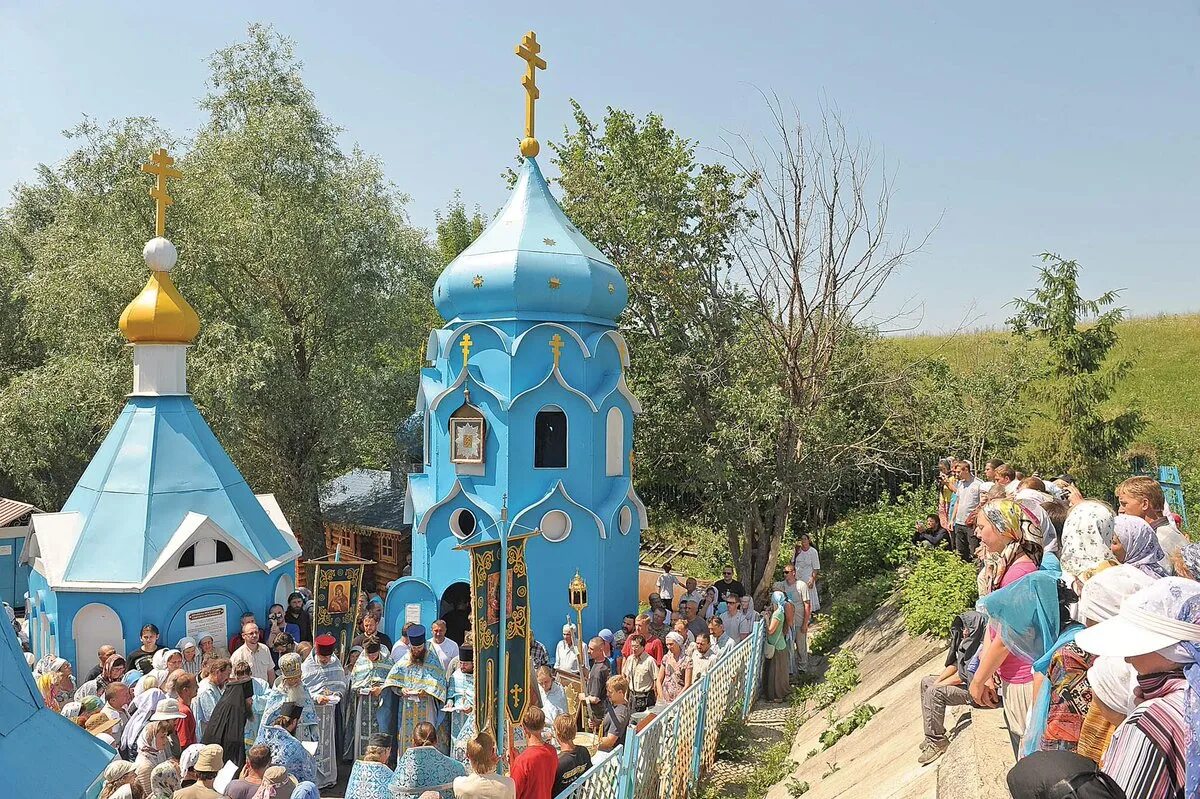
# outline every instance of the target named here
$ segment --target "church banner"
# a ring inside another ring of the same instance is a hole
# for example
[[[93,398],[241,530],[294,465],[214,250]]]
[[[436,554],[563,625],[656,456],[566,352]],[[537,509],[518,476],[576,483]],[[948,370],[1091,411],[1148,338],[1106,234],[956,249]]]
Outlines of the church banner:
[[[505,633],[506,665],[505,705],[508,722],[514,727],[518,725],[529,700],[528,694],[534,684],[530,652],[530,613],[528,575],[525,554],[526,537],[509,540],[507,556],[508,571]]]
[[[313,631],[314,637],[328,633],[337,640],[335,652],[343,663],[349,653],[351,642],[354,638],[357,619],[358,599],[365,562],[315,561]]]
[[[499,582],[501,570],[501,550],[499,541],[487,541],[468,547],[471,559],[471,571],[472,623],[475,658],[475,706],[478,731],[489,731],[494,737],[497,733],[496,710],[497,706],[496,687],[499,674],[500,620]]]

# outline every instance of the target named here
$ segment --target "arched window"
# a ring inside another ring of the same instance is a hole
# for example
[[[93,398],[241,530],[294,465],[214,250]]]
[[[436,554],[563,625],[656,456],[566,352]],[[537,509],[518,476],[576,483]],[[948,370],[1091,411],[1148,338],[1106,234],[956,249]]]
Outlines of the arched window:
[[[214,563],[230,562],[234,560],[233,552],[226,542],[214,539],[205,539],[196,542],[190,546],[181,554],[176,566],[181,569],[201,565],[210,565]]]
[[[219,540],[215,542],[216,544],[216,556],[215,560],[217,563],[233,561],[233,554],[230,547],[224,542]]]
[[[548,406],[537,413],[535,420],[534,468],[567,468],[567,418],[562,410],[553,406]]]
[[[606,425],[606,476],[618,476],[624,474],[624,416],[619,408],[613,407],[608,411]]]
[[[193,567],[195,565],[196,545],[194,544],[186,549],[181,555],[178,562],[178,568],[182,569],[183,568]]]

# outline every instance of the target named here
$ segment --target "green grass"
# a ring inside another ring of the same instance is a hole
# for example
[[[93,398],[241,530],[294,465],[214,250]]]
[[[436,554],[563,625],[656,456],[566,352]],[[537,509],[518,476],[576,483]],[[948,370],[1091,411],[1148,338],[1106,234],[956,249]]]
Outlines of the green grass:
[[[1120,324],[1120,338],[1114,350],[1115,357],[1132,360],[1134,369],[1119,388],[1116,399],[1122,403],[1136,402],[1147,420],[1149,438],[1165,434],[1176,440],[1191,442],[1200,441],[1200,383],[1191,377],[1200,359],[1200,313],[1129,319]],[[887,342],[909,357],[942,357],[956,371],[970,369],[972,364],[1001,357],[1003,343],[1011,339],[1011,335],[1001,331],[982,331],[951,335],[922,335],[890,338]]]

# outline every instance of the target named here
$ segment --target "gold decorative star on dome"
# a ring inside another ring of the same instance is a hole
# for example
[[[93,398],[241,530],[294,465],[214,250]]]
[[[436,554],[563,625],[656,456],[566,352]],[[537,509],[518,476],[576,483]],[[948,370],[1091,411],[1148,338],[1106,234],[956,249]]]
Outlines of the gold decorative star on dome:
[[[561,285],[561,281],[556,275],[548,279],[548,285],[550,289],[558,289]]]
[[[482,275],[478,274],[473,277],[472,284],[474,288],[478,288],[482,287],[484,283],[484,279]]]

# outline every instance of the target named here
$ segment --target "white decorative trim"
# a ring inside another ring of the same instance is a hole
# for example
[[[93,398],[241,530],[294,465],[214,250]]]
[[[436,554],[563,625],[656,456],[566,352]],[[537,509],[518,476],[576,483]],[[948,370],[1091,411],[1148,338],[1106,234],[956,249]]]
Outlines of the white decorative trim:
[[[582,337],[574,330],[562,324],[555,322],[539,322],[517,336],[513,343],[511,355],[515,358],[522,342],[529,334],[541,328],[552,328],[566,333],[576,341],[582,352],[584,358],[591,358],[592,352]]]
[[[475,327],[484,327],[496,333],[501,342],[503,348],[506,353],[513,352],[512,341],[504,331],[487,322],[479,321],[471,321],[452,329],[441,328],[451,333],[441,347],[441,357],[445,358],[449,357],[451,349],[464,333]]]
[[[636,492],[631,482],[627,494],[627,498],[634,506],[638,513],[639,521],[639,528],[645,530],[648,526],[648,516],[646,507]]]
[[[598,404],[600,406],[605,405],[612,394],[617,393],[623,396],[629,404],[632,411],[635,415],[642,413],[642,405],[637,398],[629,388],[625,379],[624,370],[618,376],[612,387],[605,391]]]
[[[499,403],[502,410],[507,410],[510,405],[505,398],[473,374],[469,369],[460,370],[458,378],[450,386],[440,393],[429,405],[428,412],[432,414],[444,398],[453,393],[463,385],[469,375],[472,383],[495,398]]]
[[[586,402],[593,413],[598,413],[598,407],[588,395],[568,384],[555,363],[546,376],[536,385],[518,394],[509,405],[510,410],[524,397],[538,391],[553,378],[558,384],[568,392],[581,398]]]
[[[607,337],[611,337],[618,352],[620,362],[623,368],[629,368],[630,364],[630,357],[629,348],[625,338],[618,330],[606,330],[598,334],[592,336],[588,338],[589,345],[593,354],[598,353],[600,342]]]
[[[442,346],[438,330],[431,330],[426,343],[424,358],[427,363],[432,363],[438,359]]]
[[[472,495],[467,493],[460,480],[456,479],[452,488],[446,497],[430,506],[423,514],[414,532],[418,534],[425,534],[429,519],[436,511],[450,503],[457,495],[462,494],[466,501],[475,506],[490,524],[484,524],[485,520],[477,518],[476,534],[495,525],[497,516],[489,504]]]
[[[560,494],[564,501],[573,506],[582,510],[592,517],[595,523],[601,539],[607,539],[605,523],[590,509],[574,500],[568,493],[561,479],[543,497],[520,511],[513,518],[511,529],[516,530],[519,521],[526,514],[532,512],[552,498],[556,493]]]

